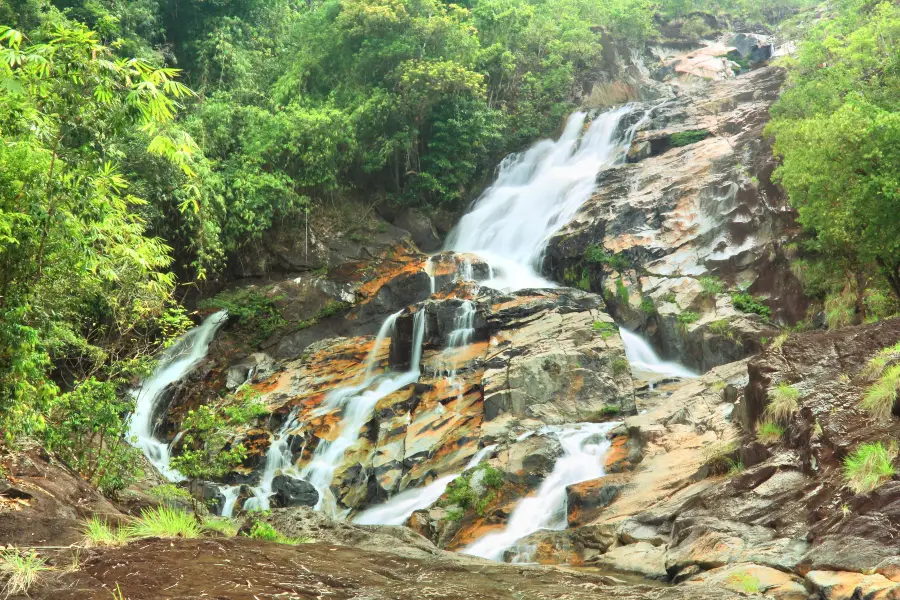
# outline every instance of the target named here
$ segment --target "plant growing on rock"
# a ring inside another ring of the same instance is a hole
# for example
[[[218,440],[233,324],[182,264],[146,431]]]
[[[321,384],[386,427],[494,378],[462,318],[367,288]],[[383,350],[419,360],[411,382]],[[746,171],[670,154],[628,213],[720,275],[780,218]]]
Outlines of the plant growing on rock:
[[[700,130],[692,130],[674,133],[669,138],[669,145],[672,147],[681,147],[697,143],[705,139],[709,135],[709,131],[705,129]]]
[[[764,444],[770,444],[775,443],[781,440],[785,432],[784,428],[776,423],[766,421],[759,425],[757,432],[757,439]]]
[[[656,314],[657,310],[655,305],[652,299],[648,297],[644,297],[642,301],[640,306],[640,310],[647,315],[652,315]]]
[[[26,595],[28,591],[37,581],[42,573],[52,569],[47,565],[46,560],[38,556],[34,551],[24,552],[17,549],[11,549],[0,552],[0,574],[5,580],[4,587],[0,589],[4,593],[4,597]]]
[[[868,388],[860,404],[862,408],[869,412],[876,419],[885,421],[891,418],[898,394],[898,387],[900,387],[900,365],[893,365],[885,370],[876,382]]]
[[[609,254],[603,247],[596,245],[591,245],[586,251],[584,257],[587,263],[608,266],[614,270],[619,271],[630,269],[631,265],[630,261],[622,254]]]
[[[712,298],[725,291],[725,285],[719,278],[712,276],[702,276],[698,280],[702,290],[702,295],[707,298]]]
[[[173,484],[169,483],[156,486],[147,491],[149,495],[161,501],[169,503],[181,503],[189,505],[193,503],[194,499],[188,491]]]
[[[202,537],[202,529],[195,516],[182,510],[165,506],[161,506],[155,509],[149,509],[142,511],[140,519],[126,529],[127,535],[136,538],[152,537],[169,538],[183,538],[190,539]]]
[[[689,325],[694,323],[701,317],[698,313],[691,311],[683,311],[676,317],[676,321],[680,330],[686,331]]]
[[[730,339],[734,339],[735,335],[728,322],[726,319],[722,319],[709,323],[707,328],[710,333],[726,337]]]
[[[202,520],[202,528],[208,532],[216,533],[224,537],[235,537],[238,533],[238,524],[232,519],[221,517],[214,517],[210,516]]]
[[[483,463],[470,472],[465,473],[450,483],[447,488],[444,499],[440,502],[441,506],[452,509],[456,507],[464,513],[472,508],[479,516],[483,516],[487,508],[496,497],[505,480],[502,473],[487,463]],[[477,485],[472,485],[477,475],[480,480]],[[448,513],[448,518],[455,520]]]
[[[791,417],[799,408],[799,403],[800,393],[798,389],[786,383],[782,383],[777,386],[769,389],[768,395],[769,403],[765,410],[766,416],[774,422],[779,423],[787,422]]]
[[[272,298],[263,291],[252,286],[223,292],[212,298],[204,300],[199,305],[202,310],[226,310],[230,318],[236,320],[236,327],[252,335],[253,344],[260,343],[270,336],[280,327],[287,323],[274,303],[281,298]]]
[[[84,534],[86,545],[91,546],[105,547],[118,546],[128,543],[131,538],[126,528],[117,528],[112,525],[105,519],[93,515],[84,525],[82,530]]]
[[[734,457],[739,447],[735,441],[716,444],[711,446],[704,451],[704,464],[708,471],[709,475],[721,475],[730,472],[734,467],[741,463]]]
[[[269,541],[281,544],[292,545],[296,545],[313,542],[312,538],[305,537],[299,538],[294,538],[286,536],[281,533],[272,525],[264,521],[257,520],[252,525],[247,537],[260,540]]]
[[[732,304],[736,310],[747,313],[757,314],[766,319],[771,318],[771,309],[767,306],[763,304],[751,295],[743,292],[737,292],[732,295]]]
[[[855,493],[862,494],[870,492],[877,488],[895,475],[894,459],[897,455],[898,449],[896,443],[892,441],[889,445],[879,442],[863,444],[847,457],[844,462],[844,473],[847,484]]]
[[[775,351],[780,351],[785,341],[788,339],[789,335],[788,333],[782,333],[773,340],[771,348]]]
[[[616,334],[618,330],[615,324],[607,322],[601,321],[595,321],[592,325],[593,331],[599,332],[604,340],[608,339]]]
[[[875,380],[880,377],[889,363],[900,358],[900,342],[892,346],[880,350],[868,363],[861,373],[864,377],[870,380]]]

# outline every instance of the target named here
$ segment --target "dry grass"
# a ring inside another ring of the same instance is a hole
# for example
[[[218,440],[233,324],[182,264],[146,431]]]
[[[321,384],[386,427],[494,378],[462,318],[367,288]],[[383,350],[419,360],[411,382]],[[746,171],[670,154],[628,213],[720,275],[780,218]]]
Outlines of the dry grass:
[[[47,566],[45,560],[41,558],[34,552],[27,553],[16,549],[0,552],[0,578],[4,579],[4,584],[0,591],[4,598],[20,595],[27,595],[28,590],[37,582],[43,572],[50,571],[51,567]]]
[[[768,393],[769,403],[765,410],[765,414],[771,422],[780,423],[787,422],[798,409],[799,405],[800,391],[786,383],[782,383],[774,388],[771,388]]]

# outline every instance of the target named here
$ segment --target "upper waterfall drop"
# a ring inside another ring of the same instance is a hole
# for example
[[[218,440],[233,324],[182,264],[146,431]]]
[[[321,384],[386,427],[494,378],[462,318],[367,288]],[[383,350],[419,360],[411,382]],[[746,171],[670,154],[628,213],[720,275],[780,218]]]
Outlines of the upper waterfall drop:
[[[585,131],[589,116],[587,112],[577,112],[569,117],[563,133],[557,141],[546,140],[539,142],[523,153],[509,155],[501,163],[497,180],[481,196],[450,234],[447,243],[448,250],[477,254],[494,269],[494,276],[484,284],[494,288],[514,290],[535,287],[556,287],[553,283],[540,276],[540,261],[551,236],[571,220],[594,191],[598,173],[623,159],[637,126],[630,127],[622,136],[617,137],[622,119],[635,109],[629,105],[600,114],[593,118]]]
[[[221,311],[206,318],[200,326],[189,331],[164,352],[156,369],[150,377],[142,381],[140,386],[131,392],[136,402],[134,413],[130,417],[127,438],[133,445],[141,450],[147,458],[167,480],[175,482],[182,481],[186,478],[170,466],[170,444],[158,440],[154,435],[153,416],[164,393],[173,384],[184,378],[206,355],[214,335],[227,319],[227,312]]]

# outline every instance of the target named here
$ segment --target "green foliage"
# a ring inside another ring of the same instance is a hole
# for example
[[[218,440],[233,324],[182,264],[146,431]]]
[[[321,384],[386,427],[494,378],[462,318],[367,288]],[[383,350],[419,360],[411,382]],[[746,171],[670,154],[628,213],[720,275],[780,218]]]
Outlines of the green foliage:
[[[626,359],[622,358],[616,358],[612,363],[612,370],[614,375],[618,376],[630,373],[630,365]]]
[[[734,468],[742,463],[734,459],[739,446],[734,442],[723,442],[711,446],[705,449],[704,454],[704,464],[706,467],[709,475],[721,475],[729,473]]]
[[[601,246],[593,245],[588,247],[584,255],[585,261],[590,264],[605,265],[617,271],[623,271],[631,268],[631,263],[624,254],[610,254]]]
[[[682,147],[700,142],[708,137],[710,131],[703,129],[705,130],[694,130],[674,133],[669,138],[669,145],[672,147]]]
[[[784,428],[776,423],[767,421],[759,425],[757,432],[757,437],[759,441],[765,444],[775,443],[781,440],[784,434]]]
[[[202,528],[194,515],[177,508],[161,506],[154,509],[147,509],[141,512],[141,517],[134,524],[126,528],[127,536],[135,538],[153,537],[168,538],[180,538],[189,539],[202,537]]]
[[[684,330],[691,324],[695,323],[701,317],[698,313],[691,311],[683,311],[677,315],[676,320],[678,327]]]
[[[748,594],[758,594],[761,590],[761,581],[756,577],[749,573],[735,573],[728,578],[730,582],[744,592]]]
[[[628,306],[630,302],[630,294],[623,277],[616,280],[616,294],[620,302],[626,306]]]
[[[181,425],[183,434],[180,452],[172,457],[171,464],[178,471],[190,477],[220,479],[246,459],[246,448],[240,443],[233,442],[237,429],[268,413],[266,406],[255,396],[239,393],[216,406],[204,405],[189,411]]]
[[[254,287],[246,287],[220,293],[214,298],[204,300],[200,304],[201,310],[226,310],[231,318],[236,320],[236,326],[243,331],[253,335],[253,343],[260,343],[269,337],[280,327],[287,323],[274,303],[280,298],[269,297],[265,292]]]
[[[726,288],[723,282],[719,278],[711,276],[704,276],[699,278],[699,283],[702,289],[702,293],[705,297],[712,298],[719,294],[724,292]]]
[[[44,559],[40,557],[33,551],[27,552],[16,549],[0,550],[0,573],[6,581],[1,590],[6,598],[27,595],[28,590],[35,584],[44,572],[51,570]]]
[[[318,313],[309,319],[302,321],[297,325],[297,329],[300,330],[313,326],[323,319],[335,316],[350,306],[350,305],[344,302],[336,301],[331,301],[324,306]]]
[[[486,463],[482,463],[470,471],[465,473],[454,480],[448,485],[444,496],[440,502],[441,506],[451,509],[453,516],[447,515],[450,520],[459,520],[470,509],[480,516],[484,516],[486,509],[496,497],[499,490],[505,484],[504,474]],[[481,494],[472,486],[471,482],[476,473],[480,473],[480,486],[484,489]]]
[[[618,333],[618,329],[614,323],[602,321],[595,321],[592,325],[593,331],[600,332],[602,335],[603,339],[606,339]]]
[[[784,342],[788,340],[789,334],[787,333],[780,334],[773,340],[771,348],[774,351],[779,351],[782,349]]]
[[[191,505],[194,499],[187,490],[170,483],[155,486],[148,491],[148,494],[154,498],[167,503],[178,503]]]
[[[771,309],[767,306],[759,301],[750,294],[740,292],[732,293],[732,305],[738,310],[747,313],[757,314],[766,319],[771,318]]]
[[[669,292],[662,296],[662,300],[665,302],[675,304],[676,304],[677,307],[677,297],[675,293],[671,292]]]
[[[864,494],[872,491],[895,475],[893,461],[897,454],[897,448],[894,442],[887,446],[881,442],[875,442],[861,445],[844,460],[844,476],[848,486],[857,494]]]
[[[710,322],[707,327],[708,331],[713,334],[723,336],[734,339],[734,333],[731,328],[728,321],[725,319]]]
[[[605,405],[599,412],[599,418],[618,417],[621,413],[621,407],[614,405]]]
[[[112,495],[134,482],[140,475],[140,452],[123,441],[128,426],[121,416],[133,409],[133,401],[124,399],[112,382],[101,382],[89,377],[72,391],[61,395],[51,404],[47,427],[44,431],[47,448],[57,453],[60,458],[94,484],[105,494]]]
[[[641,311],[648,315],[652,315],[656,314],[657,310],[655,305],[652,299],[646,296],[642,301],[640,307]]]
[[[896,297],[900,297],[900,245],[897,241],[900,230],[893,211],[898,199],[900,119],[898,109],[900,60],[895,49],[900,39],[900,6],[890,2],[863,3],[845,2],[835,5],[830,19],[822,19],[808,30],[796,56],[784,62],[789,69],[789,82],[779,102],[772,109],[773,119],[767,131],[775,136],[775,151],[783,160],[774,177],[786,188],[792,204],[797,208],[801,225],[813,236],[813,246],[827,261],[848,266],[847,273],[856,280],[874,265]]]
[[[312,538],[293,538],[285,536],[278,531],[274,526],[264,521],[256,520],[252,525],[247,537],[255,539],[273,542],[281,544],[292,545],[296,545],[313,542]]]
[[[791,417],[799,408],[799,403],[800,393],[798,389],[786,383],[782,383],[770,389],[767,394],[769,402],[764,411],[768,418],[777,423],[783,423],[788,421]]]
[[[119,546],[128,543],[131,537],[127,528],[117,528],[112,525],[104,518],[94,516],[84,523],[83,530],[86,545],[90,546],[101,547]]]
[[[205,531],[215,533],[224,537],[235,537],[238,533],[238,525],[233,519],[218,517],[205,517],[202,522],[202,526]]]

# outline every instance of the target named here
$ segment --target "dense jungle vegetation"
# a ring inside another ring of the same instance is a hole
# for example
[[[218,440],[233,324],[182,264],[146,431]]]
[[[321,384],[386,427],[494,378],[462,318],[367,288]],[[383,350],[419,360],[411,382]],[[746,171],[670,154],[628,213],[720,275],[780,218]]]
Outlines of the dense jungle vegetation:
[[[431,0],[0,0],[0,437],[9,442],[29,435],[59,450],[69,463],[111,492],[126,485],[134,473],[134,453],[120,443],[129,406],[128,385],[147,370],[156,349],[191,324],[175,300],[179,287],[219,278],[231,259],[277,224],[296,223],[327,204],[358,196],[387,205],[458,211],[474,197],[501,157],[555,131],[587,92],[607,41],[640,47],[655,40],[660,24],[679,19],[704,32],[698,10],[760,28],[787,15],[796,5],[772,0],[468,0],[458,5]],[[897,192],[897,39],[900,27],[897,6],[841,0],[834,19],[804,29],[806,40],[791,65],[791,82],[771,127],[784,162],[780,175],[811,234],[806,254],[838,256],[855,284],[821,266],[834,261],[800,261],[805,279],[831,298],[861,297],[880,273],[864,266],[876,261],[894,291],[900,295],[900,238],[892,212]]]

